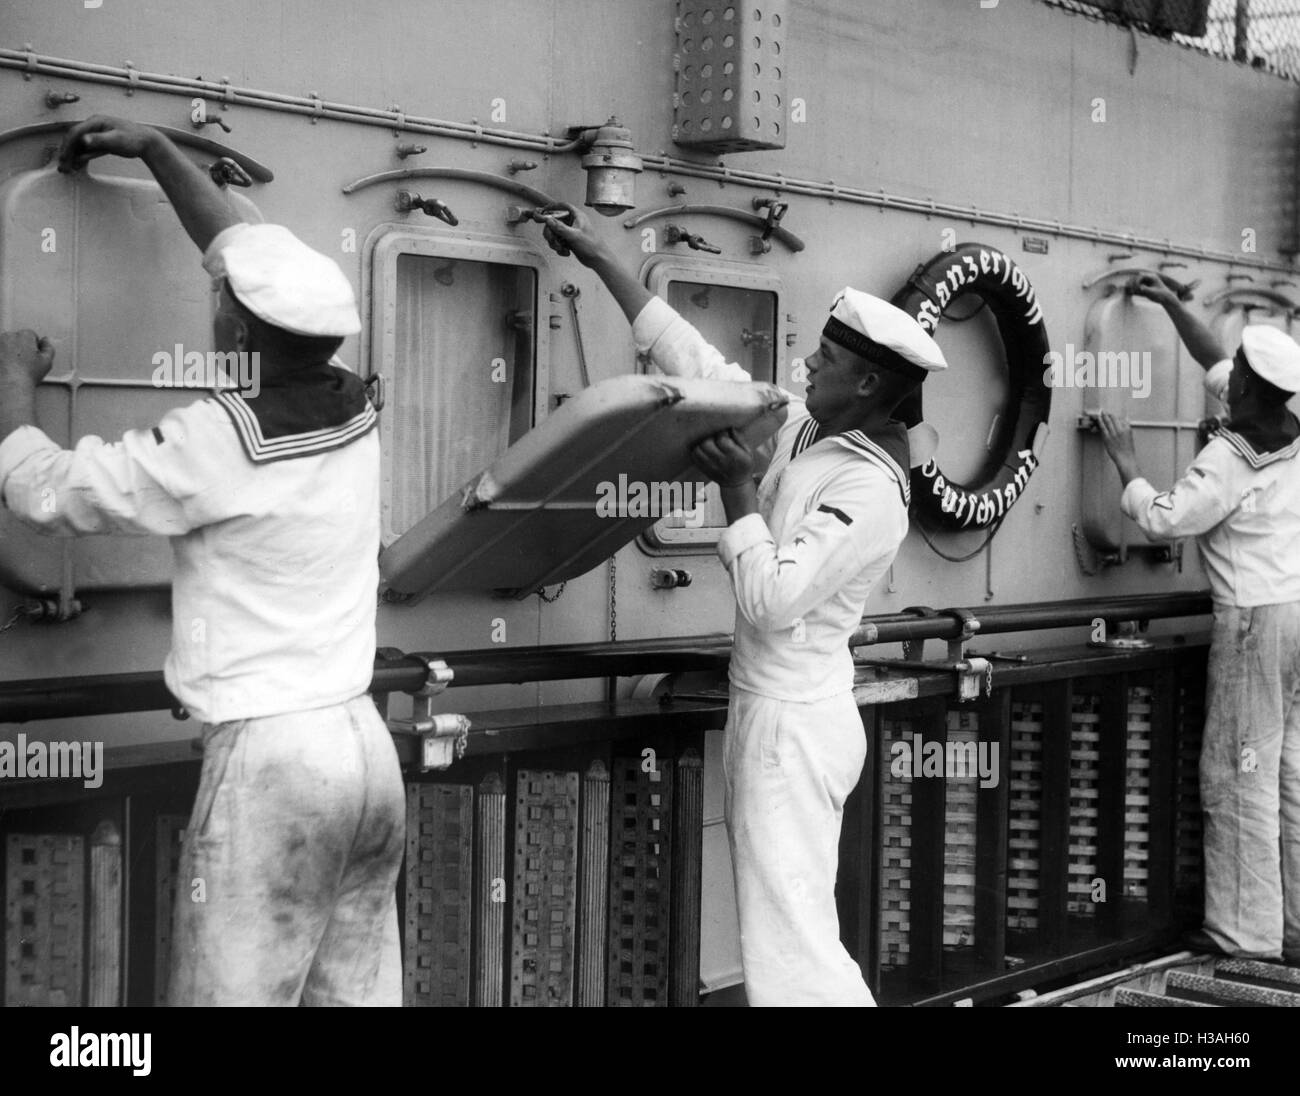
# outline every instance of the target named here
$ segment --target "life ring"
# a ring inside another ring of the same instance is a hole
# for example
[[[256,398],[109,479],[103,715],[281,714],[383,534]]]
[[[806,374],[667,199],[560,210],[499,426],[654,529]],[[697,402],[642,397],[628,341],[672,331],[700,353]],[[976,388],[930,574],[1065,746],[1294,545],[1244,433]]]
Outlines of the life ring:
[[[975,294],[985,302],[995,318],[1006,355],[1010,384],[1006,405],[998,422],[989,455],[971,484],[958,483],[943,475],[934,459],[912,471],[912,496],[915,506],[937,525],[950,530],[971,530],[997,525],[1017,501],[1038,464],[1041,445],[1046,437],[1051,393],[1046,370],[1050,348],[1042,314],[1033,289],[1022,270],[997,248],[968,242],[919,266],[891,302],[917,320],[932,335],[947,308],[962,295]],[[909,428],[922,420],[921,389],[901,403],[896,413]]]

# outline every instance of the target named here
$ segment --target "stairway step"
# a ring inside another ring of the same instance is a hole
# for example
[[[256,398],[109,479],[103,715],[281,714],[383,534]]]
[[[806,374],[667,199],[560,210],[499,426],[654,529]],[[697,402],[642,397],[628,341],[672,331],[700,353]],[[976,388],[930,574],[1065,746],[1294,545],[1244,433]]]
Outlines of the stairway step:
[[[1180,971],[1170,971],[1166,984],[1166,992],[1171,996],[1226,1005],[1260,1007],[1300,1007],[1300,994],[1228,980],[1195,975]]]
[[[1114,1007],[1217,1007],[1206,1002],[1166,997],[1152,993],[1124,988],[1120,988],[1115,992]]]
[[[1266,986],[1294,993],[1300,993],[1300,968],[1289,967],[1278,963],[1241,959],[1221,959],[1215,963],[1215,977],[1227,980]]]

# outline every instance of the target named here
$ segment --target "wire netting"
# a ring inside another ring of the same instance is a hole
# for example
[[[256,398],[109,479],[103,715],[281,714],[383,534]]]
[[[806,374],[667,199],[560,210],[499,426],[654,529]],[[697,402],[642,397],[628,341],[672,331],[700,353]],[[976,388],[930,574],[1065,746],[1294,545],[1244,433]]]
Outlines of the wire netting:
[[[1130,27],[1226,59],[1237,61],[1291,80],[1300,80],[1300,0],[1043,0],[1050,6]]]

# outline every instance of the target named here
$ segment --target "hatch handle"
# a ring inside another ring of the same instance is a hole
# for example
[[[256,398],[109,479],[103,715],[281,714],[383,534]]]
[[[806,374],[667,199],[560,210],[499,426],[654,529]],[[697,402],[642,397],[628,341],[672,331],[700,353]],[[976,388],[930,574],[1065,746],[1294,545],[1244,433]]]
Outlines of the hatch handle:
[[[237,163],[256,183],[267,183],[273,181],[274,175],[268,167],[249,156],[217,141],[197,133],[185,131],[162,125],[151,126],[177,144],[222,157],[228,157]],[[17,127],[0,132],[0,146],[23,138],[61,132],[79,124],[83,120],[65,119]]]
[[[1204,301],[1204,305],[1208,308],[1225,301],[1236,301],[1242,298],[1256,298],[1275,305],[1292,315],[1300,311],[1300,303],[1275,289],[1244,285],[1226,287]]]
[[[425,198],[418,194],[404,190],[399,190],[394,203],[397,211],[403,213],[418,210],[423,212],[427,215],[439,219],[452,226],[459,225],[459,220],[445,203],[436,198]]]
[[[1166,274],[1162,274],[1147,268],[1137,267],[1126,267],[1124,268],[1104,271],[1084,281],[1081,288],[1087,290],[1103,282],[1122,277],[1134,279],[1144,276],[1149,276],[1162,281],[1174,291],[1180,301],[1190,301],[1193,296],[1193,290],[1200,284],[1198,279],[1187,284],[1180,282]],[[1130,288],[1126,286],[1126,291]]]
[[[666,240],[669,244],[684,243],[693,250],[714,254],[721,254],[721,248],[708,243],[700,235],[692,233],[678,225],[670,223],[666,228]]]
[[[460,225],[460,218],[453,213],[446,203],[436,198],[424,198],[408,190],[399,190],[393,205],[399,213],[408,213],[416,209],[431,217],[437,217],[439,221],[446,221],[448,225]]]
[[[224,188],[231,185],[243,188],[251,187],[253,180],[249,174],[232,158],[224,156],[211,163],[208,170],[211,177],[218,187]]]

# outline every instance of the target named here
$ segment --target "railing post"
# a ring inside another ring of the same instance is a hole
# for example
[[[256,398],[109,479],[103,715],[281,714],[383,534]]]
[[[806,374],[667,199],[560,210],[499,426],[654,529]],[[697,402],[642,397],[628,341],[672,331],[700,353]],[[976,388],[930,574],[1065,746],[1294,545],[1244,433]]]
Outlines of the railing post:
[[[1126,802],[1126,762],[1128,731],[1130,684],[1127,674],[1116,674],[1092,682],[1100,694],[1097,798],[1096,875],[1104,885],[1105,900],[1097,903],[1096,924],[1105,937],[1119,936],[1125,904],[1124,849]]]
[[[920,985],[937,987],[942,976],[943,948],[946,782],[944,777],[922,777],[912,779],[912,818],[910,916],[910,966],[914,981]],[[922,760],[930,743],[937,743],[942,756],[946,746],[946,697],[938,696],[920,701],[916,724],[921,740]]]
[[[1053,956],[1063,953],[1066,942],[1067,921],[1069,842],[1069,768],[1071,739],[1073,684],[1070,678],[1047,683],[1043,686],[1042,785],[1040,831],[1039,896],[1039,946]]]
[[[989,748],[997,760],[997,779],[992,787],[977,789],[974,936],[975,956],[980,967],[998,973],[1004,968],[1006,947],[1010,762],[1010,732],[1011,690],[1003,688],[992,694],[981,704],[978,712],[980,749]]]
[[[1233,59],[1239,62],[1245,62],[1249,60],[1249,51],[1248,44],[1250,17],[1249,12],[1250,0],[1237,0],[1234,15],[1234,40]]]
[[[700,979],[703,807],[703,761],[700,751],[688,747],[676,761],[676,778],[673,790],[674,817],[672,828],[673,851],[671,860],[672,916],[670,939],[672,961],[670,973],[670,1004],[677,1007],[693,1007],[699,1004]]]
[[[1148,918],[1153,926],[1163,927],[1169,924],[1173,911],[1175,884],[1174,862],[1176,854],[1175,797],[1175,771],[1178,761],[1175,728],[1178,710],[1178,694],[1176,670],[1159,670],[1154,674],[1151,705],[1149,793],[1148,884]]]

